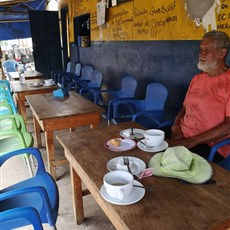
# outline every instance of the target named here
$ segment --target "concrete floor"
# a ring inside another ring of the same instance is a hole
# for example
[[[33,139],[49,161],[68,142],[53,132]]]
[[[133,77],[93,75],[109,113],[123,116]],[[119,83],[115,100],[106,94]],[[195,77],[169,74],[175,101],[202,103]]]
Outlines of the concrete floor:
[[[69,166],[65,165],[57,168],[57,174],[60,178],[57,183],[59,189],[60,197],[60,202],[59,213],[56,225],[58,230],[73,230],[77,229],[82,230],[111,230],[115,229],[109,220],[90,194],[84,197],[84,201],[85,223],[81,225],[77,225],[75,221],[73,213],[72,200],[72,195],[70,179]],[[3,188],[24,179],[29,177],[29,172],[27,167],[24,162],[23,158],[20,156],[12,159],[6,162],[1,169],[1,188]],[[63,149],[59,143],[55,140],[55,152],[58,159],[64,159],[64,154]],[[40,149],[42,155],[46,166],[47,166],[46,155],[46,151],[45,147]],[[28,230],[33,229],[32,226],[27,226],[19,229]],[[51,229],[48,224],[44,224],[43,226],[45,230]],[[29,130],[33,135],[33,123],[29,126]],[[31,113],[29,108],[27,108],[27,114],[31,119]],[[82,128],[79,128],[75,132],[81,132]],[[102,121],[102,125],[105,125],[105,121]],[[64,130],[60,132],[68,132],[68,130]],[[44,139],[44,133],[43,135],[43,141]],[[44,146],[44,140],[43,143]]]

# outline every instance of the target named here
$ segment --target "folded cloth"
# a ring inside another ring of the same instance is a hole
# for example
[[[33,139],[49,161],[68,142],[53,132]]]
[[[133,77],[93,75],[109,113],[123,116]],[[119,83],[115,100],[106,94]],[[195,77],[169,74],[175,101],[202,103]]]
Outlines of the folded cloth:
[[[69,96],[69,92],[67,88],[62,88],[64,89],[58,89],[54,91],[53,92],[54,97],[63,97],[61,98],[68,96]]]

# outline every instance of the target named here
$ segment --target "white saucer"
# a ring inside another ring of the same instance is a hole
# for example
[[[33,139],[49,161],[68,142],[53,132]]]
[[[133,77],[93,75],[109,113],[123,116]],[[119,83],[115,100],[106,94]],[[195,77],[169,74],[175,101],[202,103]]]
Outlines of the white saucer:
[[[139,148],[144,151],[149,152],[157,152],[165,150],[168,146],[168,143],[165,141],[163,141],[161,145],[152,147],[148,147],[142,143],[141,143],[142,142],[146,143],[145,142],[144,138],[142,141],[141,139],[141,142],[139,141],[137,144],[138,148]]]
[[[116,138],[121,140],[121,145],[119,146],[113,146],[110,142],[111,139],[106,141],[105,140],[104,146],[108,149],[114,151],[127,151],[132,149],[136,147],[136,142],[130,139],[128,139]]]
[[[138,138],[136,139],[141,139],[145,136],[144,135],[145,130],[134,128],[133,131],[134,135],[131,135],[131,129],[126,129],[121,131],[120,134],[122,137],[132,139]]]
[[[50,87],[55,85],[56,84],[46,85],[44,82],[43,86]]]
[[[122,205],[128,205],[133,204],[137,202],[143,198],[145,194],[145,188],[133,187],[133,189],[129,195],[129,196],[122,200],[115,199],[109,196],[103,184],[100,190],[100,193],[103,198],[104,199],[109,202],[113,204]],[[134,181],[134,185],[143,186],[141,183],[135,180]]]
[[[145,162],[138,158],[130,156],[128,156],[130,164],[130,168],[133,175],[136,175],[142,172],[146,167],[146,166]],[[123,156],[119,157],[117,157],[112,159],[108,161],[107,166],[108,170],[112,171],[119,170],[124,171],[128,171],[128,169],[126,165],[124,165],[123,158]]]

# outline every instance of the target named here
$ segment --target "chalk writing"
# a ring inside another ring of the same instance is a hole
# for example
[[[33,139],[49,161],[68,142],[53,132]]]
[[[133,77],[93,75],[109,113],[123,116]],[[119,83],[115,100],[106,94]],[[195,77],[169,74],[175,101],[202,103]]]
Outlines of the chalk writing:
[[[164,5],[158,8],[152,7],[151,7],[149,11],[149,15],[162,14],[169,13],[170,11],[174,11],[176,7],[176,5],[175,0],[174,2],[168,5],[165,5],[164,7]]]
[[[132,28],[133,21],[132,14],[131,12],[126,9],[121,9],[121,10],[115,13],[111,13],[109,17],[109,25],[113,26],[112,27],[110,30],[112,38],[118,40],[130,39],[131,35],[132,35],[130,32],[130,28]]]
[[[166,4],[162,4],[162,6],[156,7],[151,6],[147,11],[147,8],[139,9],[136,6],[134,9],[134,20],[133,25],[134,31],[133,29],[134,36],[141,37],[139,38],[144,37],[155,38],[158,34],[159,30],[162,30],[167,26],[172,23],[176,23],[178,22],[178,18],[176,12],[176,2],[175,1]]]

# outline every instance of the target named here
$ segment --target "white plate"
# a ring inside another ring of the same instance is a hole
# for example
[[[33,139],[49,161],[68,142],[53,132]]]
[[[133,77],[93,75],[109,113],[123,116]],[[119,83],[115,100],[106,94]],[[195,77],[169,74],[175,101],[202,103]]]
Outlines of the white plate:
[[[146,167],[146,166],[145,162],[138,158],[129,156],[130,167],[132,174],[136,175],[142,172]],[[123,156],[119,157],[117,157],[112,159],[108,161],[107,166],[108,170],[113,171],[117,170],[128,171],[128,169],[126,165],[124,165]]]
[[[103,198],[107,201],[113,204],[122,205],[128,205],[133,204],[137,202],[143,198],[145,194],[145,189],[143,188],[133,187],[132,191],[131,192],[125,199],[121,200],[115,199],[109,196],[103,184],[100,190],[100,193]],[[143,186],[141,183],[135,180],[134,181],[134,185]]]
[[[145,130],[139,129],[134,128],[133,131],[134,135],[130,135],[131,131],[131,129],[126,129],[121,131],[120,134],[122,137],[132,139],[136,139],[134,138],[140,139],[144,137],[144,134]]]
[[[121,145],[119,146],[112,146],[114,145],[110,144],[110,140],[112,139],[105,141],[104,146],[110,150],[115,151],[127,151],[132,149],[136,147],[136,142],[130,139],[128,139],[116,138],[121,140]]]
[[[50,85],[46,85],[44,82],[43,86],[50,87],[56,85],[54,83]]]
[[[153,147],[148,147],[139,141],[137,144],[138,148],[139,148],[144,151],[149,152],[157,152],[165,150],[168,146],[168,143],[165,141],[163,141],[163,143],[161,145]],[[144,140],[140,140],[145,143],[145,140],[143,139]]]

